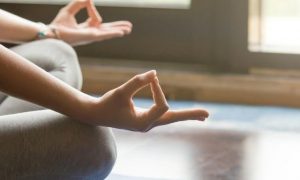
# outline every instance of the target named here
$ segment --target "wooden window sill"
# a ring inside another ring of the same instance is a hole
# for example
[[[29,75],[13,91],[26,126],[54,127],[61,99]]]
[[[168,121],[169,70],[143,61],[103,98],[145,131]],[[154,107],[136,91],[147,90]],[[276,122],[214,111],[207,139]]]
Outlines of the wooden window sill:
[[[223,74],[212,72],[207,67],[203,67],[199,65],[184,66],[179,64],[172,64],[172,66],[164,63],[147,63],[122,60],[107,60],[103,59],[97,60],[81,58],[81,63],[84,79],[83,91],[89,93],[103,94],[109,90],[119,86],[135,75],[146,71],[150,69],[156,69],[162,86],[168,99],[179,100],[190,100],[216,102],[267,105],[273,105],[295,107],[300,107],[300,72],[291,72],[285,73],[269,70],[261,70],[253,69],[251,74]],[[149,97],[152,95],[147,88],[136,95],[140,97]]]

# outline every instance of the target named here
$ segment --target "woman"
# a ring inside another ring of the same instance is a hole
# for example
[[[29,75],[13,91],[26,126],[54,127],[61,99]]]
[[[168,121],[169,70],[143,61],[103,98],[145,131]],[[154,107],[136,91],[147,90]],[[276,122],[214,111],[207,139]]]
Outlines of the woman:
[[[100,98],[93,97],[80,91],[82,78],[76,54],[69,45],[79,45],[119,37],[130,34],[132,27],[131,23],[127,21],[122,21],[103,23],[101,18],[91,0],[74,0],[60,10],[55,19],[48,25],[32,22],[4,11],[0,10],[0,40],[4,42],[25,43],[10,49],[0,46],[0,92],[0,118],[0,179],[104,179],[109,173],[115,161],[116,155],[114,140],[109,127],[145,132],[155,127],[189,119],[198,120],[204,120],[209,114],[203,109],[193,109],[177,111],[170,111],[154,70],[137,75],[119,87],[108,92]],[[134,106],[132,98],[137,91],[150,84],[155,104],[149,109],[142,109]],[[74,16],[83,8],[87,8],[89,18],[84,23],[78,24]]]

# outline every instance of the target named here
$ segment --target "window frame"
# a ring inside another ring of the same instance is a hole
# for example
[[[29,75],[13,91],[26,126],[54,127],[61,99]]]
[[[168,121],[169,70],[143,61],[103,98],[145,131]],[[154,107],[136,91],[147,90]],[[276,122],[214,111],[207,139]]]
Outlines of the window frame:
[[[296,69],[300,68],[300,54],[272,52],[255,52],[249,50],[249,44],[248,40],[249,30],[249,12],[250,4],[248,0],[235,1],[231,0],[231,10],[229,15],[231,18],[230,24],[231,28],[230,33],[230,60],[228,63],[233,71],[248,71],[252,68],[263,68],[286,69]],[[237,6],[239,8],[233,8]]]

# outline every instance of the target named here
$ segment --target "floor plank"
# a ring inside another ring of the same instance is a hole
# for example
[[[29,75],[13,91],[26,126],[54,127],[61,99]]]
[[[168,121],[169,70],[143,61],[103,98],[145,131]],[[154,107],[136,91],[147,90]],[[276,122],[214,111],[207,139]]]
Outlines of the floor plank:
[[[284,179],[293,180],[300,180],[300,174],[299,170],[300,160],[300,120],[300,110],[287,108],[254,106],[247,106],[224,104],[219,104],[188,102],[175,102],[170,102],[171,108],[202,107],[209,108],[212,112],[211,117],[205,122],[188,121],[157,128],[147,133],[138,133],[114,129],[115,134],[118,147],[118,159],[112,173],[107,180],[224,180],[280,180]],[[135,100],[139,106],[146,107],[151,104],[151,100]],[[282,121],[273,120],[275,117]]]
[[[183,122],[183,123],[157,129],[150,133],[146,134],[138,134],[125,131],[115,130],[119,151],[118,161],[112,175],[108,180],[120,180],[116,176],[126,177],[129,179],[173,180],[177,179],[184,180],[258,180],[265,179],[280,180],[284,179],[295,180],[299,180],[300,176],[298,169],[300,162],[300,134],[272,133],[243,132],[224,130],[226,131],[200,127],[196,128]]]

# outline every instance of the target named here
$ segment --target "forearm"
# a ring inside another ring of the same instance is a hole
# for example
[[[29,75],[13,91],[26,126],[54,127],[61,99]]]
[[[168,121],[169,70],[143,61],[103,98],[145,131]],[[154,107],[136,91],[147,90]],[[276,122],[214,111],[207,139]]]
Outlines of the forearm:
[[[13,96],[21,98],[40,105],[45,107],[67,115],[74,118],[83,119],[88,109],[88,105],[96,99],[79,91],[50,75],[46,72],[22,57],[14,53],[2,46],[0,46],[0,90],[9,94]]]
[[[37,35],[41,28],[41,26],[37,23],[31,21],[12,14],[3,10],[0,9],[0,41],[4,42],[21,43],[31,41],[37,38]]]

